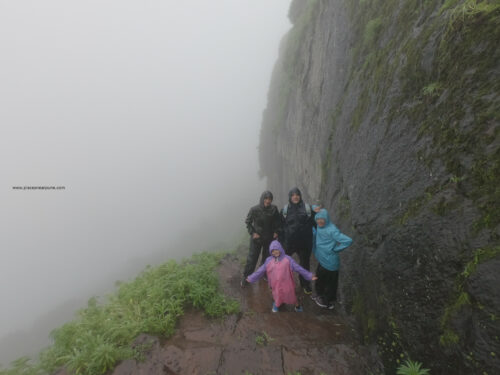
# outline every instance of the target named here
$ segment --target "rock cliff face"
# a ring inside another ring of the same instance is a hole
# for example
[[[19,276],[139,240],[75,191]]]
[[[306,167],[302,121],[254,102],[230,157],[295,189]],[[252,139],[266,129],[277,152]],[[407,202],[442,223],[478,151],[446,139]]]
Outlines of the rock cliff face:
[[[303,190],[306,199],[320,198],[341,230],[354,238],[356,244],[342,255],[341,290],[346,309],[355,316],[366,341],[377,344],[388,372],[394,371],[402,357],[421,361],[436,374],[494,374],[500,370],[500,126],[500,4],[496,1],[460,0],[293,0],[289,14],[293,26],[282,42],[273,75],[261,131],[260,150],[261,173],[268,178],[269,187],[283,202],[290,187],[297,186]]]

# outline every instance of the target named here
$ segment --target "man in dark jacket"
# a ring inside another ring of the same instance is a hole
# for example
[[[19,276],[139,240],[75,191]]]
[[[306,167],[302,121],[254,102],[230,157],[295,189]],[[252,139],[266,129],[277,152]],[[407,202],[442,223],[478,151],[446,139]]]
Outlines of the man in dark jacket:
[[[280,230],[281,222],[279,212],[276,206],[272,204],[273,196],[270,191],[265,191],[261,194],[259,205],[253,206],[250,210],[245,221],[250,237],[250,248],[243,274],[243,278],[241,282],[242,287],[247,284],[246,277],[254,272],[260,254],[262,253],[261,265],[269,255],[269,246],[273,239],[276,239]]]
[[[313,234],[312,230],[314,223],[314,219],[315,211],[311,209],[311,206],[303,201],[301,193],[299,189],[295,187],[289,191],[289,203],[285,206],[281,212],[284,228],[284,247],[287,255],[291,255],[296,252],[298,255],[300,265],[308,271],[310,268],[310,260],[312,249]],[[299,276],[301,285],[306,294],[310,294],[312,291],[310,282]]]

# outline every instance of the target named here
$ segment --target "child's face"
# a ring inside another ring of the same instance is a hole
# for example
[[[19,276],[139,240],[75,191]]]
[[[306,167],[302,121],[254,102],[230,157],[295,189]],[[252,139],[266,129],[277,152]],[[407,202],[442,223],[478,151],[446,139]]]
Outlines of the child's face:
[[[280,251],[276,249],[273,249],[271,252],[272,256],[276,258],[280,256]]]
[[[316,221],[318,226],[320,227],[324,227],[326,223],[325,219],[319,218]]]

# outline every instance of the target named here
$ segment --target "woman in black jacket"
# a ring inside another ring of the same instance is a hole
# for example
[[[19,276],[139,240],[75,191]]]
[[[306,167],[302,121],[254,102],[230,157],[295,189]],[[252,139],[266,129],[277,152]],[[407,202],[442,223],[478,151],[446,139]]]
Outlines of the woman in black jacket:
[[[284,229],[284,237],[283,241],[285,250],[287,255],[291,255],[296,252],[299,258],[299,262],[302,267],[309,271],[310,269],[310,260],[312,249],[313,234],[312,229],[315,223],[314,220],[315,211],[312,210],[310,205],[306,203],[302,200],[302,195],[299,189],[297,187],[290,189],[289,196],[289,203],[283,209],[281,213]],[[310,281],[307,280],[300,276],[300,284],[306,294],[311,294],[312,291]]]

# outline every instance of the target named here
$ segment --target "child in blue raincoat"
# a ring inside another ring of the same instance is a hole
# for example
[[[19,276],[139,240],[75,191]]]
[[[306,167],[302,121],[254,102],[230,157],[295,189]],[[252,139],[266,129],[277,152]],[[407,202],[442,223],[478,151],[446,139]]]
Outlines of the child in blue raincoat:
[[[339,230],[330,220],[328,212],[324,209],[320,209],[315,216],[317,227],[313,229],[313,252],[318,262],[316,274],[318,278],[315,284],[316,293],[316,297],[313,298],[318,306],[329,309],[333,309],[337,294],[339,271],[340,261],[338,253],[352,244],[352,239],[339,231]]]

